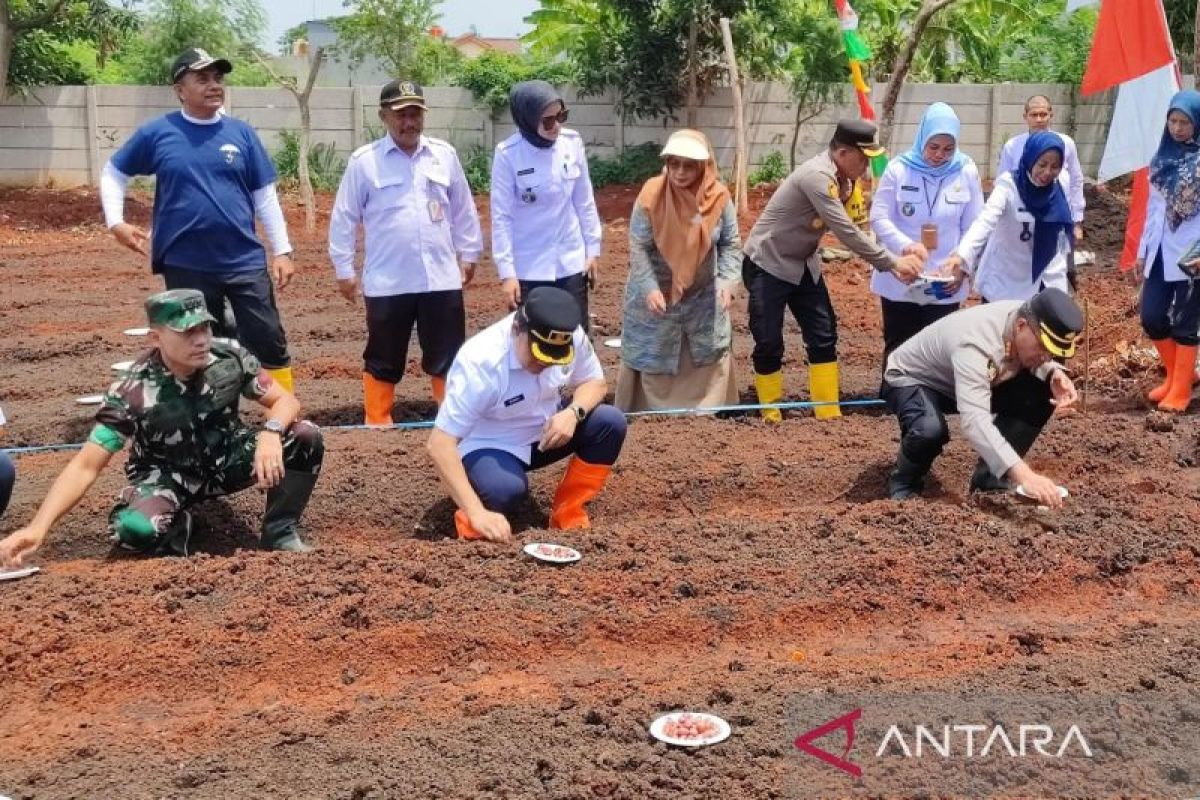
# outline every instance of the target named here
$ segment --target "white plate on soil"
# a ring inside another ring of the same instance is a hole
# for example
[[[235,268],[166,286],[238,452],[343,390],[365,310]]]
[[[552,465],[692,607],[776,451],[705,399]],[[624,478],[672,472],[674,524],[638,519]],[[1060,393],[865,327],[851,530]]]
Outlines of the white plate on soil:
[[[605,347],[616,348],[622,348],[622,340],[619,338],[610,338],[603,341]]]
[[[76,398],[75,402],[80,405],[98,405],[102,403],[105,395],[99,394],[87,395]]]
[[[138,337],[149,335],[148,334],[150,330],[148,327],[136,327],[126,329],[122,332],[126,335]]]
[[[18,580],[40,572],[40,568],[35,566],[32,566],[11,570],[0,569],[0,582],[7,581]]]
[[[670,745],[689,747],[707,746],[719,743],[731,735],[731,726],[723,719],[717,716],[705,713],[676,711],[665,714],[655,719],[649,727],[650,734],[656,739]],[[706,726],[711,732],[699,737],[679,736],[676,728],[679,724],[689,722]]]
[[[582,556],[578,551],[572,548],[551,543],[533,542],[522,547],[524,553],[540,561],[557,564],[565,564],[579,561]]]
[[[127,361],[123,361],[117,362],[111,365],[112,370],[119,373],[128,371],[133,365],[135,361],[129,360]]]

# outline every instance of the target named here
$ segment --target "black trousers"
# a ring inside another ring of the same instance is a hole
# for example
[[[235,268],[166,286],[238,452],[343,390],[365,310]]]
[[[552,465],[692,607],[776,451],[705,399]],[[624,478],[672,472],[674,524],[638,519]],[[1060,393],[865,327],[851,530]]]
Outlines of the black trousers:
[[[535,288],[545,286],[553,286],[569,292],[576,300],[580,308],[583,329],[585,333],[590,333],[589,296],[589,290],[586,271],[552,281],[533,281],[519,280],[522,298],[526,297],[528,292]]]
[[[959,309],[960,304],[932,304],[924,305],[881,298],[882,310],[882,323],[885,347],[883,355],[884,370],[891,352],[926,327]]]
[[[422,369],[428,375],[442,377],[446,375],[459,349],[465,341],[465,309],[462,289],[448,290],[365,298],[368,336],[363,355],[364,371],[381,381],[397,384],[404,375],[412,330],[415,324],[422,355]]]
[[[1173,339],[1178,345],[1192,346],[1200,342],[1200,289],[1196,289],[1192,280],[1165,282],[1161,248],[1156,255],[1149,275],[1142,284],[1140,310],[1141,323],[1144,331],[1151,340]]]
[[[271,279],[266,269],[221,274],[199,270],[164,266],[162,273],[167,289],[194,289],[203,293],[209,313],[219,321],[214,327],[215,335],[236,337],[241,344],[258,358],[264,368],[275,369],[287,367],[290,363],[286,337],[277,306]],[[226,298],[232,308],[237,327],[236,332],[225,330],[223,323]]]
[[[925,386],[894,387],[884,382],[882,394],[888,409],[897,417],[901,430],[901,453],[912,462],[927,468],[941,453],[950,436],[945,414],[957,413],[956,404],[951,398]],[[996,425],[1003,433],[1010,429],[1007,420],[1020,421],[1040,432],[1053,413],[1052,396],[1049,384],[1027,371],[1022,371],[1017,376],[993,388],[991,410],[996,416]]]
[[[837,318],[823,277],[815,281],[807,270],[799,284],[788,283],[763,270],[748,257],[744,257],[742,269],[744,283],[749,293],[750,329],[755,342],[752,357],[755,374],[764,375],[781,371],[785,349],[783,330],[784,310],[789,309],[800,327],[810,365],[837,361]]]

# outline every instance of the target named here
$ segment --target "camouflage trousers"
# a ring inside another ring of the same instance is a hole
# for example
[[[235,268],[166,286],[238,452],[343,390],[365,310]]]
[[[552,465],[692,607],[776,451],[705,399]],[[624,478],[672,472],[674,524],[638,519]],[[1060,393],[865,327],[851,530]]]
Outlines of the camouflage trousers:
[[[130,484],[122,490],[109,518],[114,540],[131,549],[142,551],[154,550],[169,533],[178,515],[189,507],[206,499],[231,494],[251,487],[256,484],[253,468],[258,432],[244,428],[232,436],[221,462],[202,469],[182,469],[175,465],[131,462],[125,469]],[[324,454],[323,440],[319,427],[305,419],[291,424],[283,439],[285,473],[306,473],[315,477],[319,472]]]

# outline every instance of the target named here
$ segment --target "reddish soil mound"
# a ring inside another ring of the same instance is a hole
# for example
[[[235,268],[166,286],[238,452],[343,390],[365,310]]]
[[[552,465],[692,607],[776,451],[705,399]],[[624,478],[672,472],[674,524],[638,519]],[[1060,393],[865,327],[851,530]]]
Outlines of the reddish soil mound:
[[[974,458],[957,430],[923,501],[900,505],[883,499],[883,482],[897,444],[894,420],[873,410],[822,424],[800,414],[773,428],[752,417],[637,420],[610,486],[593,506],[594,529],[562,534],[543,530],[558,468],[535,475],[533,501],[515,516],[521,541],[554,540],[580,549],[584,561],[564,569],[538,565],[513,547],[450,540],[452,507],[427,466],[423,432],[330,431],[328,461],[305,523],[317,554],[291,558],[252,550],[263,498],[252,491],[200,507],[197,558],[135,559],[110,550],[103,521],[122,476],[112,467],[37,557],[42,575],[0,587],[0,793],[17,798],[117,797],[748,798],[811,796],[796,782],[794,696],[828,689],[1074,692],[1149,697],[1196,692],[1200,582],[1195,434],[1192,418],[1147,421],[1134,391],[1151,380],[1149,360],[1140,365],[1132,287],[1111,269],[1116,254],[1107,246],[1083,285],[1093,322],[1088,413],[1053,421],[1032,462],[1069,486],[1074,497],[1064,512],[1046,514],[1010,498],[969,498],[964,489]],[[105,387],[109,364],[138,352],[123,328],[141,323],[140,299],[159,285],[141,259],[120,249],[99,227],[94,193],[0,192],[5,302],[0,305],[0,398],[10,418],[5,445],[80,441],[90,416],[72,400]],[[302,274],[280,299],[297,364],[299,397],[323,424],[360,422],[362,311],[337,297],[322,235],[303,235],[297,208],[288,208]],[[872,398],[879,382],[880,320],[861,264],[831,268],[847,394]],[[619,333],[626,252],[624,216],[637,187],[601,191],[608,241],[594,308],[600,333]],[[645,728],[658,712],[676,708],[711,710],[733,723],[733,737],[718,747],[689,753],[652,742]],[[3,529],[28,519],[69,453],[20,456],[20,481]],[[469,328],[476,330],[502,313],[493,268],[486,264],[468,296]],[[398,393],[398,419],[428,419],[433,406],[415,360]],[[742,396],[752,399],[744,296],[734,317]],[[798,333],[789,322],[787,392],[803,398],[806,382]],[[611,376],[618,353],[600,348]],[[321,197],[321,231],[331,199]]]

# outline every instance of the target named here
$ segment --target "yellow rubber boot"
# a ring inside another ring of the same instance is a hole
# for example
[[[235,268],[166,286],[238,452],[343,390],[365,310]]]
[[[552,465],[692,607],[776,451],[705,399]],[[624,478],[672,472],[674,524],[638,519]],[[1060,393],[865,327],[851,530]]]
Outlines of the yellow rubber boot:
[[[431,376],[431,391],[434,401],[440,406],[444,400],[445,394],[445,377]]]
[[[1191,400],[1193,387],[1195,380],[1195,367],[1198,347],[1194,345],[1182,345],[1176,344],[1173,379],[1169,390],[1158,406],[1159,410],[1182,413],[1186,410]]]
[[[1175,370],[1175,360],[1176,342],[1170,338],[1159,340],[1151,340],[1165,369],[1166,375],[1164,382],[1150,391],[1147,396],[1150,401],[1156,403],[1162,400],[1168,393],[1172,383]]]
[[[783,395],[783,375],[781,370],[767,375],[755,374],[755,385],[759,404],[767,405],[781,402]],[[774,423],[780,423],[782,419],[781,410],[774,408],[769,409],[761,409],[760,413],[764,420]]]
[[[809,365],[810,398],[814,402],[836,402],[840,399],[839,392],[839,373],[838,362],[829,362]],[[814,406],[814,414],[817,419],[826,419],[840,417],[841,411],[838,405]]]
[[[392,409],[394,398],[395,384],[382,381],[364,372],[362,377],[363,381],[365,425],[389,425],[393,424]]]
[[[552,529],[590,528],[590,521],[583,506],[600,492],[612,470],[611,465],[598,465],[585,462],[577,456],[573,456],[555,493],[549,522]]]
[[[274,369],[267,369],[266,372],[289,393],[294,394],[294,381],[292,369],[289,367]]]

